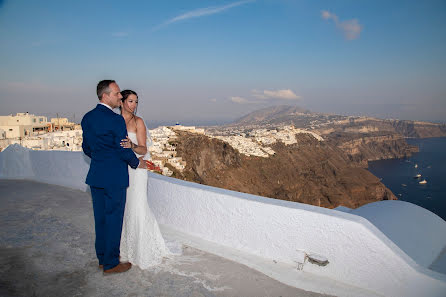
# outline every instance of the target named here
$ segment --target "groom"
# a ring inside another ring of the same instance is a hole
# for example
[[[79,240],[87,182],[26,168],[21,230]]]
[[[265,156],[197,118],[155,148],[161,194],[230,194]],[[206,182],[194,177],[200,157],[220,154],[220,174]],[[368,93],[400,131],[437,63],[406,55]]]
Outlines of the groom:
[[[138,159],[131,149],[122,148],[120,144],[121,140],[126,138],[127,134],[125,122],[122,116],[115,113],[112,109],[120,106],[121,99],[120,88],[114,80],[103,80],[97,84],[97,95],[100,101],[98,105],[84,116],[81,123],[83,132],[83,140],[82,147],[85,154],[91,158],[90,168],[85,182],[90,186],[93,203],[96,237],[95,246],[100,268],[104,270],[104,274],[124,272],[131,268],[131,263],[120,263],[119,259],[121,234],[126,196],[126,190],[129,185],[128,165],[133,168],[147,168],[147,164],[142,158]]]

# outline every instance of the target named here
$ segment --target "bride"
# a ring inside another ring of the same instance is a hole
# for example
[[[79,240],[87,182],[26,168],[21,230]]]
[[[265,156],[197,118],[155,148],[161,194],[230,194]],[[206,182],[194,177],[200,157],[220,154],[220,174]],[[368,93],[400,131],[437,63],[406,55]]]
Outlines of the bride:
[[[167,256],[170,253],[160,232],[158,224],[147,202],[147,169],[133,169],[129,167],[129,186],[127,190],[127,196],[124,215],[121,239],[120,252],[121,261],[125,262],[127,261],[144,269],[161,263],[163,257]],[[121,142],[121,146],[132,149],[138,157],[143,156],[147,160],[152,160],[148,151],[148,145],[151,141],[150,137],[143,119],[135,115],[138,103],[138,97],[135,91],[125,90],[120,93],[122,94],[121,114],[126,122],[128,138]]]

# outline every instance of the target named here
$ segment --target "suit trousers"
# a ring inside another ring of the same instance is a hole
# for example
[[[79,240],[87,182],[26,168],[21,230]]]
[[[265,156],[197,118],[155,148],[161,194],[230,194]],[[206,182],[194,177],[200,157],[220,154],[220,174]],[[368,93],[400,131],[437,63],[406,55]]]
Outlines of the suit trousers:
[[[101,188],[90,186],[93,204],[96,237],[95,244],[96,254],[100,265],[104,265],[104,270],[111,269],[120,263],[119,259],[120,251],[120,244],[123,220],[126,198],[126,188]]]

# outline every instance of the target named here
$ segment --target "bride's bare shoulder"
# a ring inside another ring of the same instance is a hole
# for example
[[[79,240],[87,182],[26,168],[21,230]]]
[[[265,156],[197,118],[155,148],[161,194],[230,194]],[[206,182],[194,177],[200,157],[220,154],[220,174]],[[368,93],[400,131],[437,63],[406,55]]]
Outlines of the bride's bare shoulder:
[[[141,117],[135,116],[136,123],[137,129],[138,130],[142,129],[145,130],[146,130],[145,124],[143,119]]]

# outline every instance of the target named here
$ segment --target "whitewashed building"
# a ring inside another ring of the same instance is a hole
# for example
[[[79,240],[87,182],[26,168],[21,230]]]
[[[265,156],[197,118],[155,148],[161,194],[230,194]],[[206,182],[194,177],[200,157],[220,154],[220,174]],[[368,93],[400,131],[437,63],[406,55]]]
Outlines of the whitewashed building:
[[[16,115],[0,116],[0,129],[4,130],[6,138],[21,138],[29,136],[33,136],[49,132],[50,124],[45,116],[37,116],[33,114],[25,113],[17,113]]]

